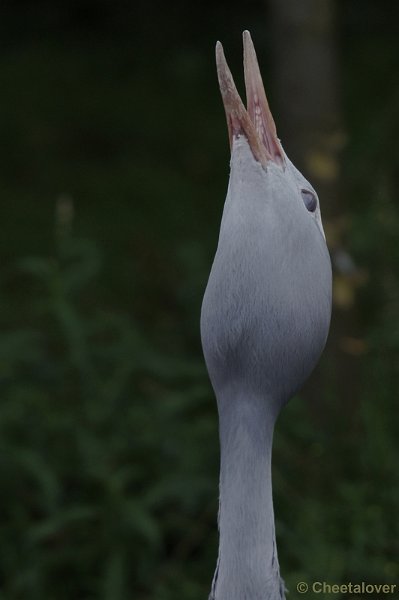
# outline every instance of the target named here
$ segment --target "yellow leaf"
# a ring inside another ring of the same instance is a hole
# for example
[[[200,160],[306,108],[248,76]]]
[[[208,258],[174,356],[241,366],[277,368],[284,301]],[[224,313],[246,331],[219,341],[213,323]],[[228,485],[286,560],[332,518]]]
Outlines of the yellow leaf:
[[[331,182],[337,179],[339,174],[339,165],[335,156],[329,152],[323,152],[319,150],[309,152],[305,158],[307,168],[311,175],[325,182]]]

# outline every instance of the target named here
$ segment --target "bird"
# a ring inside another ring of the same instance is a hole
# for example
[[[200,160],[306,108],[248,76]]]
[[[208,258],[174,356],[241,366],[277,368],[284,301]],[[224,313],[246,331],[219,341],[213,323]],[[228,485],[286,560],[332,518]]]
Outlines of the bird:
[[[332,281],[331,262],[321,218],[319,199],[315,190],[289,159],[280,143],[264,89],[254,46],[249,31],[243,31],[245,85],[248,104],[245,108],[237,90],[220,42],[216,46],[217,73],[226,116],[231,150],[229,183],[221,221],[218,244],[202,302],[200,322],[201,339],[206,366],[217,401],[220,449],[219,513],[219,552],[209,600],[280,600],[285,598],[285,585],[280,573],[276,544],[271,473],[272,442],[275,423],[282,408],[300,389],[315,367],[325,346],[330,326],[332,299]]]

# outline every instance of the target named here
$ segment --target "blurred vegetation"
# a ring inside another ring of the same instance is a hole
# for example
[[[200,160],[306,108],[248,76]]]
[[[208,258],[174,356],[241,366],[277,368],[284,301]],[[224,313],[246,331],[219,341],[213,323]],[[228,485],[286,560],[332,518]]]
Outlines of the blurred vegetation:
[[[240,30],[263,31],[265,7],[261,3],[205,5],[126,4],[120,1],[48,3],[42,0],[34,8],[27,2],[4,4],[0,66],[2,82],[0,189],[2,198],[0,352],[0,599],[200,600],[207,597],[217,555],[218,451],[216,407],[203,362],[198,329],[200,305],[215,246],[228,172],[228,151],[224,119],[214,74],[213,45],[218,37],[231,44],[232,67],[240,62]],[[398,473],[399,305],[399,233],[397,125],[398,33],[390,12],[393,2],[338,2],[338,40],[341,56],[343,110],[348,141],[343,158],[342,203],[347,248],[363,275],[353,290],[360,338],[342,344],[342,352],[355,353],[359,379],[351,406],[341,404],[338,391],[348,382],[335,380],[327,347],[321,366],[320,408],[316,411],[299,397],[290,402],[278,422],[274,452],[274,484],[280,564],[290,590],[301,580],[396,582],[399,577]]]
[[[149,585],[164,597],[172,597],[180,587],[175,572],[183,560],[204,541],[207,531],[195,523],[195,516],[201,514],[211,529],[213,523],[212,480],[208,474],[216,467],[206,439],[216,436],[216,421],[206,416],[209,391],[202,361],[162,355],[148,343],[142,332],[126,314],[93,306],[90,296],[99,266],[99,250],[89,240],[74,238],[68,231],[68,222],[57,226],[56,252],[49,258],[30,257],[19,262],[19,270],[25,274],[25,326],[3,333],[0,349],[3,391],[0,416],[1,480],[8,490],[1,498],[2,574],[5,598],[79,598],[100,597],[113,599],[133,597],[131,590]],[[59,204],[58,218],[64,218],[72,207],[63,199]],[[167,562],[158,573],[158,562],[171,546]],[[184,424],[195,420],[195,428],[189,430]],[[198,575],[192,574],[193,595]]]

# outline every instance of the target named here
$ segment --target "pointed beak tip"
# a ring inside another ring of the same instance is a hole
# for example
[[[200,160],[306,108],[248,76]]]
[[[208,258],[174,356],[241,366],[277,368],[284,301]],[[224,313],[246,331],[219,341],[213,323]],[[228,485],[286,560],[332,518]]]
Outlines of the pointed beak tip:
[[[250,30],[244,30],[243,33],[243,39],[244,55],[246,55],[248,51],[248,50],[252,50],[254,53],[254,47],[251,35],[249,31]]]
[[[236,87],[225,57],[223,47],[219,40],[216,44],[216,61],[218,80],[227,119],[230,146],[232,146],[233,138],[241,134],[245,134],[255,158],[265,167],[270,160],[277,161],[281,154],[281,150],[277,137],[274,122],[267,101],[252,40],[249,31],[245,30],[243,34],[244,56],[244,75],[247,94],[247,109],[243,104]]]
[[[225,59],[223,47],[220,41],[217,41],[215,49],[217,67],[219,73],[220,67],[220,65],[225,63],[226,61]]]

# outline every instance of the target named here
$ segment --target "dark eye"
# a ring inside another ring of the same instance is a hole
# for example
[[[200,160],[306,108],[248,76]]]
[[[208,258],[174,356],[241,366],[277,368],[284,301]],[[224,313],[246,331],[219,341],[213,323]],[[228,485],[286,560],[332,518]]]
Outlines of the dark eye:
[[[313,212],[316,210],[317,206],[317,201],[316,197],[313,192],[309,191],[311,190],[302,189],[301,192],[302,198],[306,207],[309,212]]]

